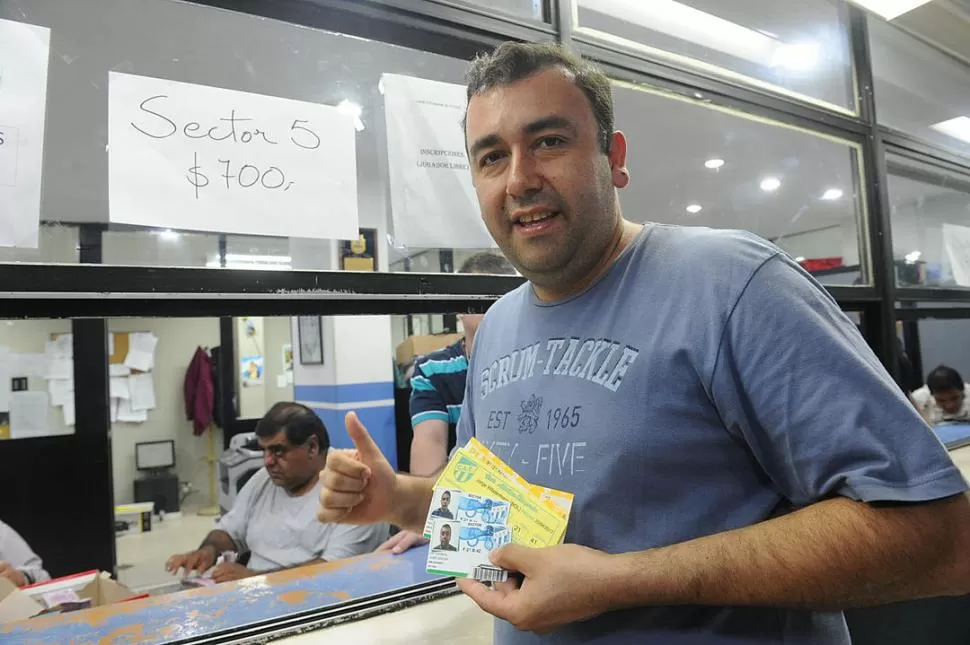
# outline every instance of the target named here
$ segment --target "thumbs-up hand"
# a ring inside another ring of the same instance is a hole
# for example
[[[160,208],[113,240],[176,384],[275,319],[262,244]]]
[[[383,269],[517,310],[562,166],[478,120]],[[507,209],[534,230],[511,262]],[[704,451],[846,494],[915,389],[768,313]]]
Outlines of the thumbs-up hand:
[[[345,418],[346,429],[354,445],[355,450],[330,450],[325,468],[321,473],[320,508],[317,515],[321,522],[364,524],[392,521],[392,511],[397,482],[397,477],[392,467],[354,412],[349,412]]]

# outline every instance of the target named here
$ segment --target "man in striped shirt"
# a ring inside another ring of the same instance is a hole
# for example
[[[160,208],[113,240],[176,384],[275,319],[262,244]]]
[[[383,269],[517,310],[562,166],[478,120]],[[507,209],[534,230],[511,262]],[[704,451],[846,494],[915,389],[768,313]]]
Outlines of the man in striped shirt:
[[[464,395],[469,356],[476,331],[482,319],[482,314],[459,315],[465,335],[453,344],[419,358],[415,362],[411,383],[410,410],[413,433],[409,471],[414,475],[431,476],[443,468],[456,442],[456,431]],[[459,269],[459,273],[503,275],[516,275],[515,269],[505,258],[495,252],[485,251],[469,257]],[[379,550],[389,550],[400,553],[415,545],[425,542],[421,536],[403,531],[391,537]]]

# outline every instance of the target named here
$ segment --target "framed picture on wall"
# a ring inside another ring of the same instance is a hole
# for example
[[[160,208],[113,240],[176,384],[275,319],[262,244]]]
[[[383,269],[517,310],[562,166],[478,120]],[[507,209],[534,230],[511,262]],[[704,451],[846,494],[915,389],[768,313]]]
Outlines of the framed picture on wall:
[[[302,365],[320,365],[324,364],[323,353],[321,316],[299,316],[298,321],[299,358]]]
[[[378,261],[376,240],[377,230],[372,228],[360,228],[358,240],[341,240],[339,250],[340,266],[341,270],[354,271],[378,271]]]

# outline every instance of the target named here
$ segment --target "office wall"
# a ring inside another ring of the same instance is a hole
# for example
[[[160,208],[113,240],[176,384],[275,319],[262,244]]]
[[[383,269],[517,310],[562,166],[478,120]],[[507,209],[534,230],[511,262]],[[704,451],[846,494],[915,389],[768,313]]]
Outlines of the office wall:
[[[46,342],[50,340],[53,334],[69,333],[71,329],[71,320],[31,320],[27,321],[0,321],[0,347],[7,347],[14,354],[44,354]],[[48,417],[48,423],[51,434],[71,434],[74,430],[64,424],[63,414],[60,408],[51,407]],[[28,391],[48,392],[47,381],[37,376],[28,377]],[[11,376],[20,376],[18,373]]]
[[[256,354],[264,356],[263,381],[261,385],[243,387],[241,377],[237,375],[239,382],[237,386],[240,403],[240,418],[246,419],[259,418],[277,401],[293,401],[293,383],[289,382],[282,386],[278,384],[277,376],[284,376],[282,350],[284,345],[291,344],[290,330],[291,322],[289,317],[249,317],[236,319],[236,355],[237,361],[242,357]],[[246,336],[246,319],[250,322],[255,332],[252,336]]]
[[[158,338],[153,372],[155,388],[156,408],[148,413],[148,420],[143,423],[113,423],[111,435],[115,504],[133,502],[133,482],[139,475],[135,468],[134,446],[137,442],[155,440],[174,439],[176,443],[176,472],[180,480],[190,482],[196,492],[186,499],[186,504],[195,507],[208,505],[208,435],[197,437],[193,435],[191,422],[186,420],[183,389],[185,373],[197,347],[213,347],[219,345],[219,319],[109,319],[108,327],[110,332],[153,332]],[[221,430],[216,429],[215,442],[217,456],[222,445]]]

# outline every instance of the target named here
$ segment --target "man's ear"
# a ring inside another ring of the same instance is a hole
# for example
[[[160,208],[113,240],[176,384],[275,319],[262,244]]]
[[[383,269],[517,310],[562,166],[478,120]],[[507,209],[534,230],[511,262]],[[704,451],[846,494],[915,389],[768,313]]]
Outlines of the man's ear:
[[[626,167],[627,145],[627,141],[624,134],[620,131],[615,131],[612,135],[610,149],[608,155],[611,171],[613,185],[618,188],[624,188],[629,184],[630,176],[628,169]]]

